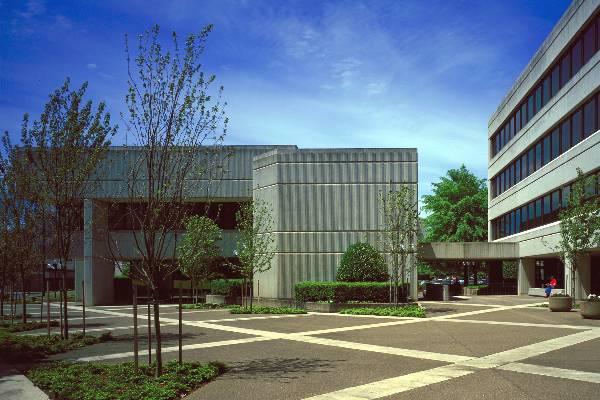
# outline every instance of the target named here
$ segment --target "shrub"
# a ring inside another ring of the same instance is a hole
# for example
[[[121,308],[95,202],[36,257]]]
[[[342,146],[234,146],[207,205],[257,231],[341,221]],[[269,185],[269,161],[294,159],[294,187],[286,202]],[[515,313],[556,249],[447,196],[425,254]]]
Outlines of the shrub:
[[[362,315],[391,316],[404,317],[425,318],[426,316],[425,310],[421,306],[414,304],[398,307],[370,308],[353,308],[347,309],[340,311],[341,314]]]
[[[367,243],[357,243],[350,246],[343,255],[337,271],[336,280],[344,282],[382,282],[387,281],[388,277],[387,268],[383,256],[377,250]]]
[[[306,314],[307,312],[303,309],[288,307],[275,307],[255,306],[251,309],[248,307],[234,306],[236,307],[231,307],[230,312],[232,314]]]
[[[219,279],[210,281],[210,293],[213,295],[217,295],[237,297],[241,296],[241,291],[242,279]]]
[[[296,300],[304,302],[326,302],[343,303],[351,301],[368,302],[389,302],[389,286],[387,282],[302,282],[295,285],[295,294]]]
[[[218,363],[201,364],[196,362],[190,362],[179,365],[177,361],[171,361],[165,365],[164,375],[154,378],[154,365],[140,365],[137,374],[132,363],[113,364],[77,363],[58,362],[47,366],[36,367],[26,374],[35,384],[50,394],[51,398],[68,400],[73,399],[108,399],[131,400],[164,400],[179,399],[225,371],[225,367]]]

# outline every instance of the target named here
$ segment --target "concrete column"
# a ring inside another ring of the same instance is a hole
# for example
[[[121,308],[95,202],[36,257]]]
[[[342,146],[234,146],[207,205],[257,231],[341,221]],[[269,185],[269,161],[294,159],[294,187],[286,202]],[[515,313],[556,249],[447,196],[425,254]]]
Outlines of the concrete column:
[[[108,218],[107,214],[108,208],[107,204],[99,201],[86,199],[84,202],[84,258],[83,277],[85,284],[85,293],[86,305],[103,305],[112,304],[114,300],[114,264],[110,259],[107,247]],[[81,291],[81,280],[74,283],[77,289]]]
[[[528,294],[528,290],[535,285],[535,260],[527,258],[519,258],[518,273],[518,294]]]
[[[591,292],[591,258],[589,254],[586,254],[579,260],[576,272],[576,299],[585,299]]]

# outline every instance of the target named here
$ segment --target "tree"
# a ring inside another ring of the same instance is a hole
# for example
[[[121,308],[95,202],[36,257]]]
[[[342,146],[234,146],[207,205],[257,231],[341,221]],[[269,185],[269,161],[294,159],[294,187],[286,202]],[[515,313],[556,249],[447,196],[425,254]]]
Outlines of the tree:
[[[416,192],[413,187],[406,185],[396,191],[380,192],[380,210],[383,221],[381,240],[383,251],[391,261],[391,284],[393,288],[391,301],[398,304],[400,298],[398,286],[402,287],[401,296],[403,301],[407,301],[406,278],[406,270],[410,258],[416,256],[416,245],[419,228],[419,221],[418,202]]]
[[[186,234],[179,245],[177,253],[181,271],[190,278],[195,301],[198,301],[195,293],[197,284],[201,281],[211,279],[215,274],[213,269],[214,261],[220,254],[220,248],[218,244],[222,237],[222,232],[215,222],[205,216],[191,216],[186,223]]]
[[[126,97],[127,115],[122,117],[126,120],[128,140],[133,139],[134,148],[127,151],[128,164],[125,179],[125,216],[132,222],[129,226],[135,250],[142,260],[131,264],[131,276],[144,282],[152,299],[156,342],[156,376],[162,375],[162,347],[160,330],[159,289],[161,282],[178,268],[176,257],[177,242],[185,220],[191,213],[191,200],[204,193],[207,198],[212,194],[210,185],[223,171],[224,154],[222,145],[227,129],[228,120],[221,102],[222,87],[218,88],[216,98],[210,95],[216,76],[205,76],[200,61],[211,26],[209,25],[196,34],[191,34],[186,38],[184,47],[180,50],[178,37],[174,32],[171,37],[172,50],[164,50],[159,41],[159,27],[155,26],[149,31],[139,37],[136,54],[131,55],[126,37],[126,49],[128,68],[128,91]],[[119,243],[109,235],[109,248],[115,260],[122,259]]]
[[[237,252],[240,264],[240,272],[248,281],[250,285],[250,308],[252,311],[253,299],[253,284],[255,274],[268,271],[271,267],[271,261],[274,255],[274,239],[272,233],[273,218],[272,217],[272,211],[266,203],[260,200],[254,200],[253,202],[249,202],[242,205],[236,216],[239,232],[239,238],[237,244]]]
[[[429,214],[424,218],[425,227],[425,242],[470,242],[487,241],[487,222],[488,195],[485,179],[479,179],[463,165],[457,169],[450,169],[445,176],[441,178],[439,182],[433,183],[433,189],[432,194],[423,196],[423,210]]]
[[[355,282],[363,282],[376,281],[383,282],[387,281],[389,277],[384,258],[374,247],[367,243],[356,243],[348,247],[342,256],[336,275],[336,281]]]
[[[68,263],[71,259],[72,241],[75,232],[82,229],[83,213],[82,201],[91,188],[90,178],[103,158],[110,144],[110,140],[117,128],[110,123],[110,114],[105,111],[105,103],[101,102],[94,111],[91,100],[84,103],[87,81],[77,90],[69,90],[70,81],[68,78],[64,84],[51,95],[39,120],[29,126],[29,116],[25,114],[21,138],[22,145],[33,168],[37,192],[45,208],[53,231],[55,250],[59,260],[63,282],[64,337],[68,339],[67,296],[66,273]]]
[[[575,275],[581,258],[591,248],[600,246],[600,198],[594,195],[598,186],[598,175],[585,177],[581,169],[577,167],[577,178],[569,195],[567,207],[559,213],[560,225],[560,239],[554,250],[559,252],[563,263],[570,266],[571,278],[571,294],[575,296]]]
[[[1,182],[0,189],[5,227],[6,231],[5,256],[15,267],[21,287],[22,313],[22,322],[27,323],[27,307],[26,294],[30,277],[36,268],[42,263],[40,251],[41,224],[39,222],[43,217],[41,209],[33,183],[33,175],[30,165],[17,148],[12,145],[7,131],[2,138],[3,150],[3,157],[0,163]]]

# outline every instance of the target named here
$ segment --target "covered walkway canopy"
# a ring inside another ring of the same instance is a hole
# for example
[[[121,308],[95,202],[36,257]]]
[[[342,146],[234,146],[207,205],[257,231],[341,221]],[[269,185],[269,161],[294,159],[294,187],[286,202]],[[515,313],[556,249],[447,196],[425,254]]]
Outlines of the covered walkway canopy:
[[[419,245],[419,256],[422,261],[504,261],[519,259],[519,243],[513,243],[475,242],[435,242],[433,243],[424,243]]]

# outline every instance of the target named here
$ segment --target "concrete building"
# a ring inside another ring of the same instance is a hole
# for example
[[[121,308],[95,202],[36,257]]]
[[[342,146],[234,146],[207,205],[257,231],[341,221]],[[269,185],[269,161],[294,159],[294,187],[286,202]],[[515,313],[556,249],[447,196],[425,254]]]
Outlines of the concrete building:
[[[571,295],[571,266],[562,264],[554,248],[559,238],[558,213],[565,204],[578,167],[588,175],[600,174],[600,136],[597,132],[599,127],[600,94],[600,0],[574,0],[533,57],[490,119],[488,128],[489,150],[488,176],[489,182],[489,241],[495,243],[517,243],[519,249],[510,256],[519,260],[519,294],[533,293],[533,288],[541,288],[552,274],[558,278],[559,288],[565,288]],[[591,293],[600,293],[600,249],[594,247],[582,261],[575,273],[576,286],[574,295],[581,299]],[[598,195],[599,187],[590,188],[592,195]]]
[[[352,244],[363,240],[377,246],[377,233],[383,224],[378,209],[378,196],[381,190],[396,189],[402,185],[410,185],[417,190],[417,149],[299,149],[295,146],[232,146],[225,175],[210,189],[210,201],[220,206],[221,211],[216,221],[224,232],[222,256],[235,257],[234,251],[237,234],[235,227],[235,214],[240,204],[254,198],[263,200],[271,206],[273,213],[276,251],[271,270],[255,278],[255,295],[263,298],[292,299],[294,283],[307,280],[322,281],[333,281],[342,253]],[[94,177],[89,194],[83,201],[84,218],[83,231],[73,256],[76,276],[75,282],[85,281],[86,304],[111,304],[115,296],[113,286],[115,252],[110,252],[107,246],[107,232],[119,246],[118,257],[120,261],[134,261],[140,259],[133,242],[131,222],[124,218],[119,205],[127,201],[126,177],[129,163],[137,157],[139,150],[131,147],[111,148]],[[189,201],[201,210],[207,199],[206,190],[190,193]],[[412,295],[416,299],[416,268],[413,263],[408,277],[413,291]],[[76,283],[77,297],[81,296],[80,285]]]

